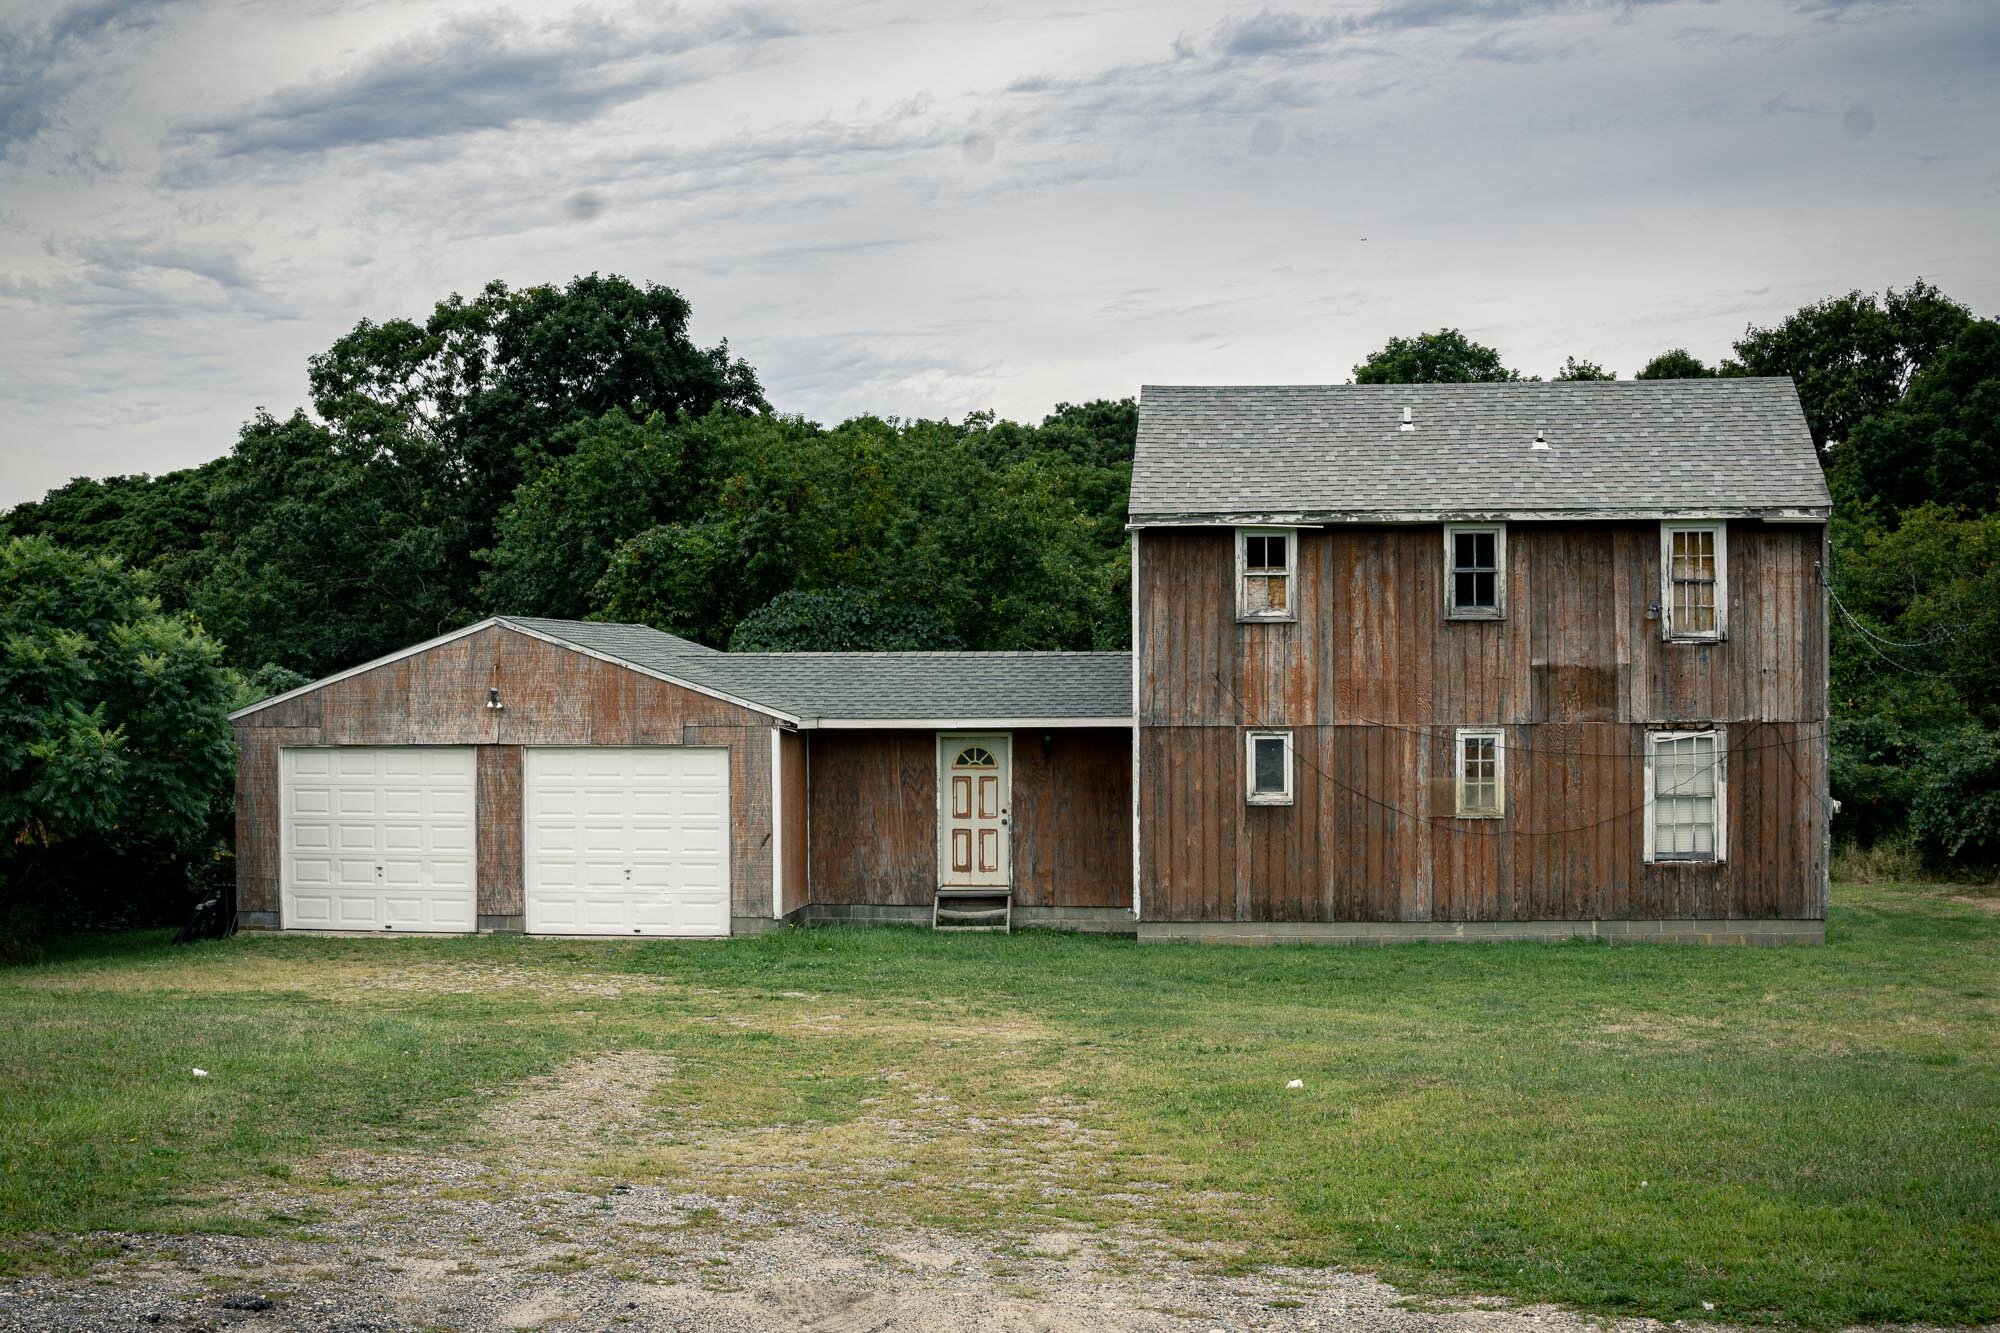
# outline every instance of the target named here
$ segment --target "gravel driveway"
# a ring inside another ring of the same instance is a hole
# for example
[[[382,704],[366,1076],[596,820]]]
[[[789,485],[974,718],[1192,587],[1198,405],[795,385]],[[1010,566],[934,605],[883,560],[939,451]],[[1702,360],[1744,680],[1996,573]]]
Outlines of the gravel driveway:
[[[1459,1302],[1456,1309],[1410,1309],[1396,1290],[1359,1274],[1274,1269],[1227,1277],[1156,1235],[1110,1229],[964,1238],[759,1200],[753,1163],[709,1180],[678,1180],[670,1187],[603,1178],[587,1154],[606,1144],[642,1144],[652,1131],[646,1095],[673,1074],[667,1056],[629,1051],[598,1055],[492,1104],[467,1131],[464,1150],[438,1154],[342,1153],[297,1164],[287,1182],[232,1189],[223,1202],[233,1214],[273,1220],[272,1236],[104,1235],[77,1239],[104,1252],[85,1275],[0,1281],[0,1330],[284,1330],[663,1329],[872,1331],[970,1329],[1075,1333],[1264,1328],[1583,1330],[1608,1326],[1560,1310]],[[1658,1328],[1646,1320],[1611,1328]]]
[[[0,1283],[0,1329],[95,1330],[167,1329],[365,1331],[463,1329],[940,1330],[1083,1331],[1329,1328],[1372,1330],[1600,1328],[1594,1321],[1546,1308],[1421,1313],[1404,1307],[1396,1290],[1360,1275],[1286,1270],[1219,1279],[1176,1261],[1144,1263],[1119,1238],[1052,1233],[1003,1247],[937,1235],[887,1234],[843,1218],[811,1215],[777,1219],[731,1201],[635,1186],[602,1194],[549,1194],[504,1204],[412,1197],[397,1205],[390,1196],[312,1230],[313,1238],[280,1240],[208,1236],[105,1236],[126,1247],[85,1277]],[[1658,1328],[1638,1320],[1619,1328]]]

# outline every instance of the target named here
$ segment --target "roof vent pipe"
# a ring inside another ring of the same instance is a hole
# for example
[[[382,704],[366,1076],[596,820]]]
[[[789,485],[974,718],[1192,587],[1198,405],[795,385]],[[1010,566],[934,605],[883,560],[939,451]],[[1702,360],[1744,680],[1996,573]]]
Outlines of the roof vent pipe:
[[[1413,422],[1412,407],[1404,406],[1402,410],[1402,421],[1399,427],[1399,431],[1406,432],[1414,431],[1415,427]]]
[[[1551,449],[1551,445],[1546,438],[1543,429],[1538,426],[1531,445],[1531,450],[1546,451]]]

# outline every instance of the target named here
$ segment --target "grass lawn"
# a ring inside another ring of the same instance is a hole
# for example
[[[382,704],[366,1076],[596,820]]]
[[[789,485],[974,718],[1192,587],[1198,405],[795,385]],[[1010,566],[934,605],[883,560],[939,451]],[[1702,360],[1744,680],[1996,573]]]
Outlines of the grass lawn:
[[[665,1181],[724,1172],[737,1192],[974,1232],[1024,1233],[1053,1225],[1141,1229],[1223,1266],[1282,1261],[1369,1267],[1412,1292],[1550,1299],[1607,1312],[1807,1325],[2000,1320],[2000,911],[1918,888],[1839,887],[1826,947],[1772,950],[1545,944],[1243,949],[1043,935],[940,937],[916,930],[801,930],[716,944],[252,937],[176,950],[154,934],[82,942],[53,964],[0,971],[0,1272],[58,1261],[77,1234],[98,1229],[264,1229],[289,1223],[240,1206],[234,1186],[287,1173],[327,1146],[411,1153],[467,1139],[480,1108],[538,1076],[611,1051],[658,1052],[672,1062],[644,1110],[673,1129],[628,1148],[600,1143],[577,1171]]]

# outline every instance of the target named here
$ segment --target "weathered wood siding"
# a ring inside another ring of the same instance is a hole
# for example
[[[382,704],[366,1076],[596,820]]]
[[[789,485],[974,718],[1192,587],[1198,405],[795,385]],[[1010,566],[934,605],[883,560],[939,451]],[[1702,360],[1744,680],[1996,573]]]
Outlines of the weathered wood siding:
[[[780,736],[782,775],[778,817],[783,830],[783,861],[781,871],[783,890],[782,912],[791,912],[807,902],[809,838],[809,789],[808,748],[805,736],[796,732],[784,732]]]
[[[1438,527],[1352,527],[1300,534],[1294,624],[1238,624],[1234,614],[1233,535],[1225,529],[1141,533],[1138,622],[1143,917],[1150,920],[1398,921],[1824,917],[1825,623],[1818,573],[1822,528],[1732,523],[1728,551],[1729,640],[1715,644],[1666,644],[1647,608],[1660,597],[1657,524],[1509,524],[1507,619],[1447,622],[1442,609],[1442,539]],[[1643,734],[1649,724],[1712,722],[1726,726],[1729,826],[1725,864],[1643,865]],[[1507,727],[1508,815],[1499,821],[1450,818],[1452,739],[1457,726]],[[1247,806],[1242,729],[1254,725],[1292,728],[1297,752],[1293,806]]]
[[[1012,852],[1017,904],[1028,907],[1125,908],[1131,903],[1131,730],[1121,728],[1015,732],[1013,739],[1012,809]]]
[[[813,903],[829,905],[929,907],[937,887],[937,733],[935,731],[818,731],[810,736],[810,890]],[[1125,907],[1131,902],[1130,732],[1123,729],[1085,728],[1013,733],[1011,852],[1017,904],[1030,907]]]
[[[809,737],[811,779],[809,869],[811,902],[820,904],[928,907],[937,887],[936,820],[936,733],[928,731],[818,731]]]
[[[771,718],[498,625],[492,627],[318,689],[250,715],[237,724],[237,908],[245,913],[278,911],[279,801],[277,752],[281,747],[327,745],[386,746],[425,744],[478,746],[478,912],[484,916],[514,916],[524,912],[521,855],[522,746],[721,746],[730,749],[732,914],[770,916],[772,880]],[[504,709],[485,707],[490,687],[500,688]]]

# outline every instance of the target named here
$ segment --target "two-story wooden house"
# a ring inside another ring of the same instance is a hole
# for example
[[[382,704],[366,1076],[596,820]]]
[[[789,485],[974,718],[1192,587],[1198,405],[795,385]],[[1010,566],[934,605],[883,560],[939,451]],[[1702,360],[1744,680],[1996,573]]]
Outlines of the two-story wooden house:
[[[1829,497],[1794,387],[1783,378],[1649,382],[1289,387],[1147,387],[1129,510],[1134,534],[1135,906],[1142,935],[1313,939],[1533,935],[1818,940],[1824,927],[1827,859],[1827,618],[1822,572]]]
[[[260,703],[238,713],[238,919],[247,926],[300,930],[511,931],[568,935],[726,935],[788,922],[887,921],[1135,930],[1144,938],[1354,939],[1608,936],[1782,942],[1820,939],[1826,901],[1826,617],[1821,571],[1828,498],[1803,417],[1788,380],[1144,390],[1133,492],[1133,653],[722,653],[646,627],[495,617]]]

